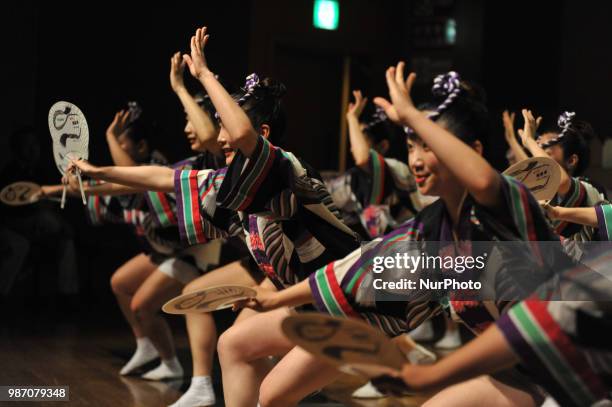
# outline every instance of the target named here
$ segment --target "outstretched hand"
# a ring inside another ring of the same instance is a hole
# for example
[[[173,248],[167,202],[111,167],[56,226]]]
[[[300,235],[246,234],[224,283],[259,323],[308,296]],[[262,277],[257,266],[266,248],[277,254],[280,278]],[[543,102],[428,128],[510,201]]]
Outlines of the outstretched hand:
[[[90,163],[86,160],[82,159],[76,160],[71,160],[66,170],[67,174],[74,174],[78,168],[82,175],[93,176],[99,168]],[[65,175],[63,179],[65,185],[68,185],[70,180],[70,175],[67,176]]]
[[[367,97],[363,98],[361,90],[355,90],[352,92],[356,102],[349,103],[346,115],[348,119],[349,118],[354,118],[358,119],[365,107],[368,101]]]
[[[170,83],[172,88],[175,93],[185,88],[184,81],[184,72],[185,62],[182,58],[180,52],[176,52],[171,58],[170,63]]]
[[[413,111],[417,111],[410,95],[412,87],[416,79],[416,73],[410,73],[406,79],[404,79],[404,73],[405,63],[401,60],[396,67],[389,67],[386,72],[386,79],[389,90],[390,101],[381,97],[376,97],[373,102],[383,109],[391,121],[404,126],[408,125],[408,118]]]
[[[183,60],[187,65],[192,76],[199,80],[205,73],[210,73],[205,56],[204,49],[210,36],[207,32],[207,27],[197,28],[195,35],[191,37],[190,46],[190,54],[183,54]]]

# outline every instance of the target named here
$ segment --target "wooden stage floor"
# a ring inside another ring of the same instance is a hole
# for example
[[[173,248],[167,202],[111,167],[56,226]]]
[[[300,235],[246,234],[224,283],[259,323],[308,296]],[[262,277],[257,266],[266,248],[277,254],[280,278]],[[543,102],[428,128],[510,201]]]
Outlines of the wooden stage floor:
[[[127,407],[144,406],[149,407],[167,406],[176,400],[188,386],[190,377],[180,381],[168,383],[144,381],[135,377],[121,377],[117,372],[130,356],[135,344],[128,331],[127,325],[96,323],[97,318],[91,317],[84,322],[83,318],[63,318],[65,322],[59,322],[53,317],[4,318],[0,330],[0,385],[70,385],[70,402],[0,402],[0,405],[15,406],[92,406]],[[350,394],[363,383],[353,377],[348,376],[325,389],[322,393],[303,402],[299,406],[350,406],[369,407],[418,406],[424,401],[423,397],[409,397],[402,399],[361,400],[351,399]],[[190,372],[191,364],[184,327],[181,320],[173,320],[172,324],[179,356],[186,372]],[[218,367],[214,379],[218,399],[221,398]],[[216,405],[223,406],[222,399]]]

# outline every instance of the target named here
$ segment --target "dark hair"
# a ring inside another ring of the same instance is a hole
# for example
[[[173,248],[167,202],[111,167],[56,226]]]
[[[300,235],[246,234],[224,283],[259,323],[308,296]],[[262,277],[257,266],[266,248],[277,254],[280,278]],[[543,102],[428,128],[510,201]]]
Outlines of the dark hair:
[[[557,126],[553,128],[547,128],[539,134],[551,133],[557,133],[557,137],[547,142],[541,146],[545,148],[555,145],[559,145],[562,148],[564,160],[568,160],[574,153],[578,158],[578,162],[571,175],[579,176],[589,167],[590,161],[590,142],[595,136],[594,130],[588,121],[572,120],[575,114],[571,112],[564,112],[559,118]]]
[[[143,109],[139,103],[135,101],[129,101],[127,107],[130,112],[130,117],[123,134],[136,144],[145,140],[151,149],[152,142],[155,138],[156,127],[155,122],[151,120],[149,116]]]
[[[393,158],[402,161],[406,161],[407,153],[405,139],[405,133],[402,127],[395,124],[386,118],[385,120],[377,121],[372,124],[367,125],[364,129],[365,134],[371,139],[374,145],[386,140],[389,142],[389,146],[385,155],[386,157]]]
[[[194,96],[195,100],[198,104],[208,115],[215,124],[218,124],[214,119],[216,114],[216,110],[209,96],[204,92],[197,92]]]
[[[214,120],[217,116],[216,108],[215,108],[213,103],[206,91],[199,91],[194,94],[194,98],[196,102],[209,116],[213,121],[215,125],[219,123],[215,120]],[[236,86],[225,81],[224,79],[217,75],[214,76],[220,84],[231,94],[235,92]]]
[[[562,147],[564,159],[569,159],[574,153],[578,158],[578,162],[574,170],[572,175],[580,175],[589,167],[590,161],[590,141],[594,138],[595,133],[592,127],[588,122],[582,121],[572,122],[566,131],[564,137],[559,141],[559,145]]]
[[[447,92],[439,93],[441,92],[434,93],[432,101],[420,106],[419,109],[424,110],[439,111],[439,114],[433,119],[437,122],[444,125],[448,130],[461,140],[467,144],[471,144],[477,140],[484,143],[487,138],[489,125],[488,118],[488,112],[485,104],[486,96],[481,87],[466,81],[459,80],[459,90],[454,98],[448,103],[449,94]],[[440,111],[440,107],[444,105],[444,109]]]
[[[282,107],[281,100],[286,91],[286,87],[281,83],[271,78],[266,78],[260,81],[254,74],[256,84],[249,86],[249,81],[247,78],[247,86],[239,92],[232,95],[238,102],[250,119],[253,127],[257,129],[264,124],[270,126],[271,130],[269,139],[271,143],[276,145],[280,144],[284,134],[286,125],[286,120],[284,110]],[[253,78],[252,74],[249,78]]]

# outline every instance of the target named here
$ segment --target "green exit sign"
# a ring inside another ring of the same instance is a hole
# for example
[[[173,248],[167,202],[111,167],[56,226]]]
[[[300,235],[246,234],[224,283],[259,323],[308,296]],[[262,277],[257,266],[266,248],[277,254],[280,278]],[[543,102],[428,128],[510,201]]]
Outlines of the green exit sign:
[[[336,30],[339,22],[339,5],[338,0],[314,0],[313,19],[313,24],[315,28],[330,30]]]

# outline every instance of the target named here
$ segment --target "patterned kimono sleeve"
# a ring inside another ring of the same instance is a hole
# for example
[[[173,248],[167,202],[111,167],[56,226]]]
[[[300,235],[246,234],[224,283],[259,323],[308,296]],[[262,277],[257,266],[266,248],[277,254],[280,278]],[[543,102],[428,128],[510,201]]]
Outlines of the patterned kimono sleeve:
[[[290,219],[296,214],[299,205],[313,203],[318,199],[319,193],[317,187],[323,183],[309,176],[308,172],[294,155],[274,146],[264,138],[259,136],[255,150],[249,159],[240,152],[237,152],[230,165],[216,200],[220,206],[227,209],[265,216],[274,219]]]
[[[106,223],[123,223],[123,209],[118,199],[118,198],[112,196],[98,195],[89,195],[87,199],[86,211],[89,222],[93,225],[100,225]],[[86,182],[90,186],[102,185],[104,181],[91,180]]]
[[[167,193],[156,191],[147,191],[145,194],[145,198],[150,214],[157,225],[161,227],[176,225],[178,221],[176,214],[176,199],[174,193]]]
[[[255,149],[251,157],[247,157],[239,151],[235,154],[219,192],[218,201],[222,207],[237,211],[243,211],[251,214],[256,213],[262,213],[266,211],[265,207],[270,197],[279,195],[287,186],[286,180],[288,174],[282,170],[287,171],[291,169],[283,160],[282,151],[274,146],[263,137],[259,135]]]
[[[549,308],[553,303],[530,299],[518,303],[497,321],[497,326],[514,352],[520,359],[523,366],[527,368],[532,376],[538,379],[541,383],[562,406],[589,406],[607,396],[606,388],[589,364],[585,355],[576,345],[571,336],[566,333],[559,322]]]
[[[428,291],[417,291],[405,299],[394,302],[389,302],[390,298],[379,297],[377,293],[372,286],[374,257],[381,255],[387,255],[395,252],[399,249],[405,249],[405,242],[413,239],[418,229],[417,222],[411,221],[394,231],[374,241],[371,249],[364,250],[360,248],[352,252],[342,259],[330,263],[309,276],[309,283],[314,300],[315,307],[322,312],[341,317],[358,317],[392,335],[397,335],[415,327],[425,320],[440,312],[441,308],[440,303],[433,298]]]
[[[210,240],[237,234],[241,231],[236,226],[236,217],[234,212],[218,208],[216,204],[216,196],[225,176],[226,169],[219,170],[176,170],[174,179],[177,209],[177,218],[181,239],[191,245],[206,243]]]
[[[347,292],[342,288],[341,283],[354,266],[356,266],[361,257],[362,249],[358,248],[346,256],[342,259],[332,262],[318,270],[309,276],[309,283],[315,302],[315,307],[320,311],[334,316],[347,317],[356,317],[359,315],[353,307],[353,305]],[[364,268],[361,272],[367,272]]]
[[[156,225],[161,227],[165,227],[177,225],[178,221],[176,213],[176,197],[174,193],[168,193],[156,191],[148,191],[144,194],[149,211]],[[202,167],[202,164],[209,161],[207,159],[209,154],[205,153],[197,156],[193,156],[173,164],[172,167],[175,170],[184,170],[219,169],[216,167]]]
[[[416,190],[416,185],[414,179],[409,170],[408,166],[404,163],[394,159],[386,158],[371,148],[368,164],[371,181],[371,188],[368,201],[363,204],[378,205],[382,204],[387,197],[394,192],[405,195]]]
[[[595,205],[595,209],[598,223],[598,236],[600,241],[612,241],[612,204]]]

